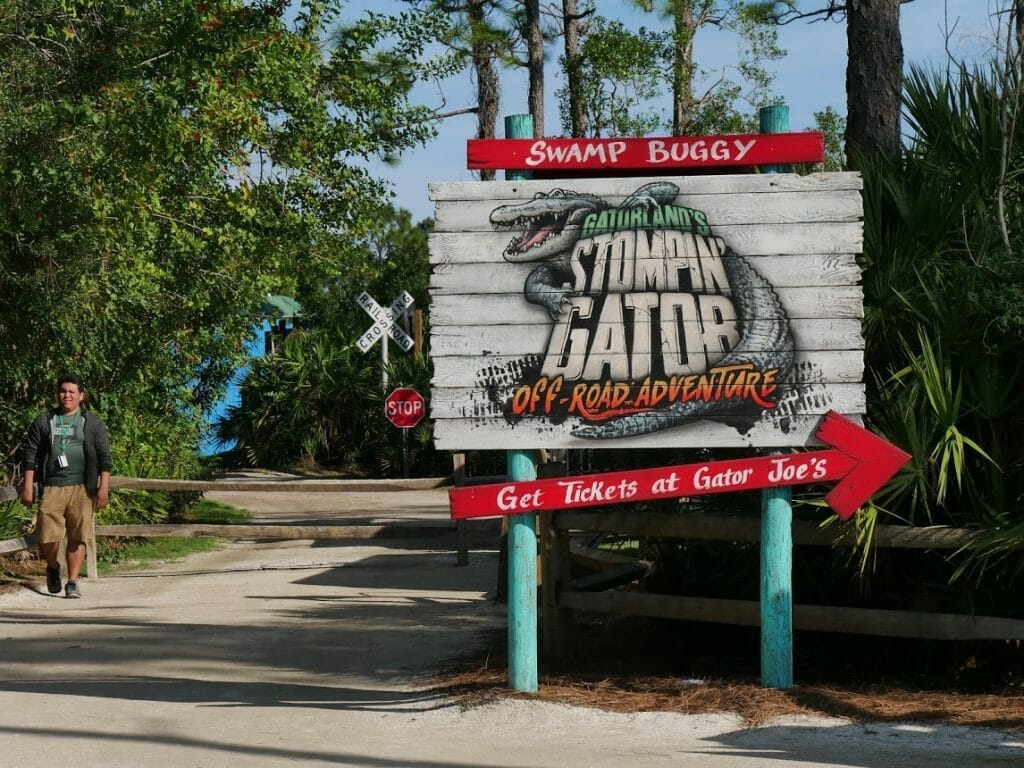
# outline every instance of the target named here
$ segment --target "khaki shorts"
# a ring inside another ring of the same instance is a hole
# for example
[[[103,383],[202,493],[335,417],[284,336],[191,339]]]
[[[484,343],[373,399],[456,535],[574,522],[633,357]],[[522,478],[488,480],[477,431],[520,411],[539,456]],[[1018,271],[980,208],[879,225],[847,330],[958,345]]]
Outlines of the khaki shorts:
[[[68,542],[86,542],[93,526],[93,501],[88,495],[84,485],[72,486],[46,486],[40,503],[37,521],[37,535],[39,543],[55,543],[61,540],[66,529]]]

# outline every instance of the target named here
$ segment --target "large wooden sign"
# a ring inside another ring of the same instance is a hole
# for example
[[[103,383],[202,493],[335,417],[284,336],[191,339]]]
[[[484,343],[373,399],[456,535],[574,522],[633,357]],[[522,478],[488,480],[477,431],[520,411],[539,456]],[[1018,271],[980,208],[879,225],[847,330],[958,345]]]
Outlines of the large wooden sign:
[[[430,406],[437,446],[443,449],[649,447],[794,446],[809,444],[822,415],[831,409],[855,418],[864,412],[862,298],[857,258],[862,242],[861,178],[846,173],[805,176],[779,174],[434,184],[429,188],[438,208],[431,240],[431,351],[435,369]]]
[[[841,520],[846,520],[911,458],[907,453],[835,412],[831,412],[824,417],[818,436],[829,449],[752,458],[736,459],[551,479],[453,488],[449,492],[452,519],[462,519],[580,508],[643,501],[839,481],[825,498]]]
[[[476,169],[597,170],[601,169],[654,171],[658,169],[760,165],[778,163],[806,163],[819,162],[824,159],[824,138],[821,132],[646,138],[591,139],[579,138],[506,139],[470,139],[467,143],[468,168]]]

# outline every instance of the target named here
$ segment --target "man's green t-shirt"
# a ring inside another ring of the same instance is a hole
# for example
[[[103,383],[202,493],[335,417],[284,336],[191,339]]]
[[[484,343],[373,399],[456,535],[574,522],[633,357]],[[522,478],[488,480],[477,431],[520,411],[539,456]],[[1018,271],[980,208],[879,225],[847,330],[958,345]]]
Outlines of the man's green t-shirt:
[[[84,445],[84,419],[79,409],[70,414],[59,414],[53,417],[52,423],[54,427],[46,478],[46,486],[68,486],[85,484],[86,465]],[[58,458],[63,455],[67,460],[67,466],[62,466]]]

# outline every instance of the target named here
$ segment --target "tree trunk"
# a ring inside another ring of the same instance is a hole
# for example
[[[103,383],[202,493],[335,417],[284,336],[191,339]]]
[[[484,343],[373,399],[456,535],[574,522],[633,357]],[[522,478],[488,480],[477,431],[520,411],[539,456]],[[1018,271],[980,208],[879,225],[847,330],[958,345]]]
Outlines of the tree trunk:
[[[586,135],[587,127],[582,94],[582,86],[580,70],[579,14],[577,0],[562,0],[563,16],[565,67],[569,100],[569,114],[572,137],[581,137]]]
[[[1015,36],[1016,48],[1014,52],[1015,61],[1018,71],[1024,70],[1024,34],[1024,0],[1015,0],[1013,11],[1013,32]]]
[[[677,136],[685,135],[693,120],[693,42],[696,30],[696,25],[692,0],[672,0],[671,8],[674,22],[673,37],[673,122],[672,135]]]
[[[854,164],[857,152],[868,154],[880,152],[891,157],[899,157],[901,142],[901,98],[903,54],[899,24],[899,0],[849,0],[847,7],[848,60],[846,82],[848,99],[846,141],[847,158]]]
[[[495,62],[496,54],[494,46],[487,38],[485,30],[486,0],[469,0],[467,12],[472,42],[472,58],[477,83],[478,123],[477,138],[490,139],[495,137],[496,126],[499,109],[499,82]],[[496,171],[484,169],[480,171],[480,178],[484,181],[495,180]]]
[[[534,139],[544,137],[544,42],[540,14],[540,0],[525,0],[526,22],[526,36],[528,59],[529,88],[528,97],[528,108],[533,120]]]

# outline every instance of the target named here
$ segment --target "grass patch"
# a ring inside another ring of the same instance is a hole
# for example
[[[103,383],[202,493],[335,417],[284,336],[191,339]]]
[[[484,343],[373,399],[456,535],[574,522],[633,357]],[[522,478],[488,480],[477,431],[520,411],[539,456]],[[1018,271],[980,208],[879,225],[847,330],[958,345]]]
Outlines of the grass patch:
[[[179,561],[193,554],[216,550],[224,546],[227,540],[219,537],[203,536],[199,537],[171,537],[147,539],[126,539],[118,538],[102,539],[97,542],[98,556],[98,570],[101,575],[141,569],[169,562]]]
[[[101,537],[96,540],[99,575],[142,569],[181,560],[193,554],[216,550],[226,545],[229,540],[221,537],[200,536],[196,537]],[[205,499],[201,499],[177,515],[174,522],[188,524],[240,524],[248,522],[251,516],[248,510]],[[45,563],[39,559],[34,548],[29,552],[0,556],[0,591],[27,580],[33,581],[43,577]],[[16,537],[30,531],[29,517],[35,513],[16,502],[6,504],[0,504],[0,539]],[[10,531],[3,527],[6,522]]]
[[[188,523],[215,524],[240,524],[247,523],[250,519],[250,512],[243,508],[239,508],[220,502],[204,499],[188,508],[181,517],[181,522]]]
[[[182,560],[193,554],[221,549],[229,540],[220,537],[198,536],[196,537],[102,538],[97,541],[98,569],[101,575],[146,568],[155,565]],[[250,516],[249,511],[219,502],[203,499],[187,508],[176,522],[202,524],[240,524],[248,522]]]

